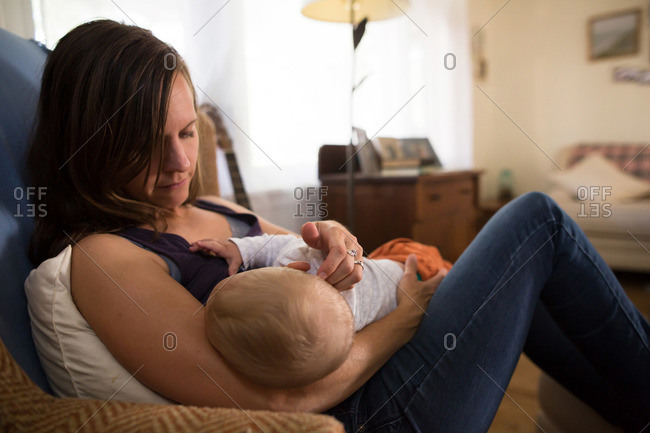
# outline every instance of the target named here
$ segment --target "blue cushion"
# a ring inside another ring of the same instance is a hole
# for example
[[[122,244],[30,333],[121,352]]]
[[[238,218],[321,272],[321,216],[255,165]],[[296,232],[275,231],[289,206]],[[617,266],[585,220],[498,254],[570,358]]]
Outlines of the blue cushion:
[[[0,29],[0,279],[0,337],[13,356],[33,381],[47,392],[51,392],[33,344],[24,288],[24,282],[32,267],[27,255],[29,238],[34,225],[33,214],[28,205],[29,196],[34,190],[29,188],[25,164],[26,151],[31,134],[40,88],[41,75],[47,55],[42,48],[31,42]]]

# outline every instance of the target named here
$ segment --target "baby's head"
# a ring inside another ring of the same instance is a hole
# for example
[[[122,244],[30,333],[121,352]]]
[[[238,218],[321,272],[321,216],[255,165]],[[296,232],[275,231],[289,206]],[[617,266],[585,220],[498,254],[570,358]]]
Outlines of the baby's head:
[[[321,278],[296,270],[284,267],[271,267],[252,270],[237,274],[222,281],[215,287],[206,306],[206,326],[208,338],[233,369],[259,384],[279,388],[288,388],[310,384],[332,372],[342,364],[351,348],[354,331],[354,318],[347,303],[336,289]]]

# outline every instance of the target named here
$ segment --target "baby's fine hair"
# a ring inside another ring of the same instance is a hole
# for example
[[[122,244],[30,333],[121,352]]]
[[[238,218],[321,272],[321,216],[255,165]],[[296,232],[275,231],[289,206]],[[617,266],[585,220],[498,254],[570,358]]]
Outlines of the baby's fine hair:
[[[288,268],[261,268],[237,274],[216,286],[206,306],[206,325],[208,338],[229,364],[233,368],[255,383],[275,388],[290,388],[310,384],[333,371],[343,363],[351,347],[354,331],[354,319],[348,305],[339,293],[328,283],[318,277]]]

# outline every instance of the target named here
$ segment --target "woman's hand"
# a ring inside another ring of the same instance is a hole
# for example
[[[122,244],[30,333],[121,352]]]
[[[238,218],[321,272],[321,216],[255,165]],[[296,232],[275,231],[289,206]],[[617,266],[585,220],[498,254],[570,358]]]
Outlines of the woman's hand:
[[[396,295],[398,307],[408,312],[407,316],[409,319],[406,324],[415,333],[429,304],[431,298],[439,285],[448,271],[443,268],[433,277],[425,281],[418,281],[417,276],[417,260],[415,255],[411,254],[406,260],[403,277],[398,285]]]
[[[236,274],[243,263],[243,260],[239,249],[236,244],[230,241],[226,241],[225,244],[214,239],[204,239],[195,242],[190,245],[189,250],[193,252],[201,251],[201,252],[222,257],[228,262],[228,271],[230,276]]]
[[[363,250],[356,238],[342,225],[334,221],[320,221],[315,223],[310,222],[303,225],[301,231],[302,238],[308,246],[325,252],[327,256],[317,272],[318,276],[324,279],[340,291],[348,290],[361,280],[363,268],[353,262],[363,259]],[[348,255],[348,250],[356,250],[356,256]]]

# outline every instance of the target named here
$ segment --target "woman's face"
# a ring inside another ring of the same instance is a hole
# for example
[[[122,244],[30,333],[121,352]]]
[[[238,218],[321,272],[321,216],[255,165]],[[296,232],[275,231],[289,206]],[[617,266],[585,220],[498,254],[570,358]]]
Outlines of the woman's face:
[[[162,159],[162,168],[158,184],[154,185],[159,163],[159,150],[155,152],[148,178],[145,169],[125,185],[124,189],[128,196],[139,201],[148,202],[166,209],[173,209],[181,205],[187,198],[189,194],[189,186],[195,172],[199,142],[196,122],[197,116],[194,107],[192,93],[184,77],[179,74],[175,80],[169,101],[167,118],[165,125],[165,153]]]

